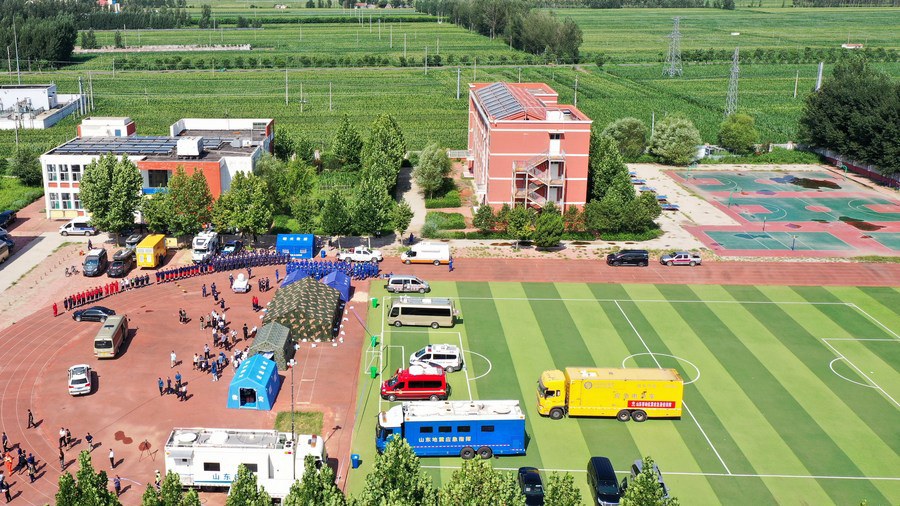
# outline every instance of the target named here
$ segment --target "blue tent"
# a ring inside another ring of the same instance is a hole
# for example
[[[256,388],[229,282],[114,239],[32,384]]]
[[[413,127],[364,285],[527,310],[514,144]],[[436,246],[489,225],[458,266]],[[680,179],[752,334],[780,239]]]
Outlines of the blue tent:
[[[285,287],[304,278],[312,276],[307,271],[303,269],[298,268],[294,270],[283,279],[280,286]]]
[[[312,234],[278,234],[276,242],[276,250],[281,253],[288,253],[292,259],[310,259],[314,257],[315,251],[315,236]]]
[[[236,409],[271,410],[274,404],[280,388],[280,380],[276,363],[259,354],[246,359],[240,366],[229,386],[227,408]]]
[[[321,279],[320,281],[326,285],[336,289],[339,292],[341,301],[348,302],[350,298],[351,283],[351,279],[346,273],[339,271],[332,271]]]

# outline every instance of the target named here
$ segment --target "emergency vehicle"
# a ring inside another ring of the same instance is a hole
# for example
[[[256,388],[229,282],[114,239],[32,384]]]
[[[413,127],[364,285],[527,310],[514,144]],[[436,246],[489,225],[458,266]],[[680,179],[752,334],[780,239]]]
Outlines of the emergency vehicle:
[[[438,366],[426,365],[413,365],[406,369],[398,369],[395,375],[383,383],[381,390],[381,397],[392,402],[398,399],[411,400],[423,400],[427,399],[432,401],[445,400],[449,397],[451,387],[447,384],[444,369]]]

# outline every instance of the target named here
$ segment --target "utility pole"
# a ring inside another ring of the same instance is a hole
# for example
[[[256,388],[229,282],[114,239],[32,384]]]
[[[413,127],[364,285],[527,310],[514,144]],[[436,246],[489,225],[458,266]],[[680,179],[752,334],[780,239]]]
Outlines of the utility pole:
[[[473,58],[473,82],[477,80],[477,57],[475,58]]]
[[[404,59],[406,58],[407,54],[407,35],[408,34],[404,33],[404,47],[403,54]]]
[[[289,102],[289,98],[288,77],[288,70],[286,67],[285,72],[285,105],[287,106]]]
[[[304,102],[305,102],[303,98],[303,84],[301,81],[300,86],[300,97],[301,113],[302,115],[304,108]]]
[[[21,85],[21,77],[20,68],[19,57],[17,37],[16,25],[14,21],[13,25],[14,31],[14,40],[16,59],[16,70],[17,74],[18,84]]]
[[[518,83],[521,83],[521,67],[518,67]]]
[[[681,38],[680,29],[680,16],[673,18],[673,30],[669,36],[670,40],[669,48],[663,75],[669,77],[682,76],[683,72],[680,45]]]
[[[392,50],[393,46],[393,26],[391,23],[390,28],[390,47]]]
[[[79,110],[80,114],[85,115],[84,104],[84,98],[83,83],[82,76],[78,76],[79,94]]]
[[[578,77],[576,74],[575,78],[574,89],[574,99],[573,104],[576,108],[577,106],[577,102],[578,82]]]
[[[436,54],[440,55],[440,48],[439,37],[440,36],[436,37]]]
[[[818,91],[820,90],[822,83],[823,71],[824,63],[820,62],[818,67],[818,71],[816,85],[815,90]]]
[[[12,77],[11,58],[11,49],[9,45],[7,45],[8,61],[8,72],[9,80],[12,81]]]
[[[424,65],[424,69],[425,75],[427,75],[428,69],[428,63],[427,59],[428,57],[427,48],[427,44],[424,49],[424,60],[423,58]]]
[[[332,111],[332,82],[329,82],[329,111]]]
[[[461,69],[458,65],[457,70],[457,80],[456,95],[456,99],[459,100],[460,99],[461,85]]]
[[[795,100],[797,97],[798,88],[799,80],[799,69],[796,73],[794,90],[793,97]]]
[[[296,362],[293,358],[287,363],[291,370],[291,438],[293,449],[292,455],[293,469],[293,480],[296,481],[296,458],[297,454],[294,418],[295,404],[294,397],[295,393],[294,380],[294,369]]]

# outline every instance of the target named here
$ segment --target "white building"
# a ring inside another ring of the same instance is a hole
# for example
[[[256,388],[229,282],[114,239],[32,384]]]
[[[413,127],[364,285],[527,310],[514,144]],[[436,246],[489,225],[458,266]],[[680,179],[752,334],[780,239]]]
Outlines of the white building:
[[[105,154],[124,155],[136,163],[143,176],[143,193],[148,194],[156,193],[165,188],[173,172],[182,166],[189,174],[195,169],[200,170],[206,178],[213,196],[217,197],[230,188],[231,181],[238,172],[252,173],[258,160],[265,151],[273,152],[274,119],[183,119],[170,126],[170,136],[136,136],[134,122],[128,117],[111,118],[95,117],[86,119],[78,128],[79,136],[43,154],[40,158],[43,173],[47,218],[52,219],[67,219],[85,215],[79,196],[79,182],[86,166]]]
[[[47,129],[80,108],[83,95],[79,94],[58,94],[55,83],[45,85],[0,85],[0,129],[9,130],[18,128],[27,129]]]

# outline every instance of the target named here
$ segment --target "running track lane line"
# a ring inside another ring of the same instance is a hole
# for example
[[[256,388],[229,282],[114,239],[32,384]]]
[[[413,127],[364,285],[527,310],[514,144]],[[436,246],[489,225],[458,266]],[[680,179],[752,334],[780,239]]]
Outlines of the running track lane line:
[[[729,468],[704,430],[689,408],[686,402],[682,400],[684,408],[695,423],[724,468],[728,475],[732,474]],[[627,321],[637,337],[639,338],[644,347],[653,359],[659,369],[663,369],[654,354],[623,309],[617,300],[615,304]]]

